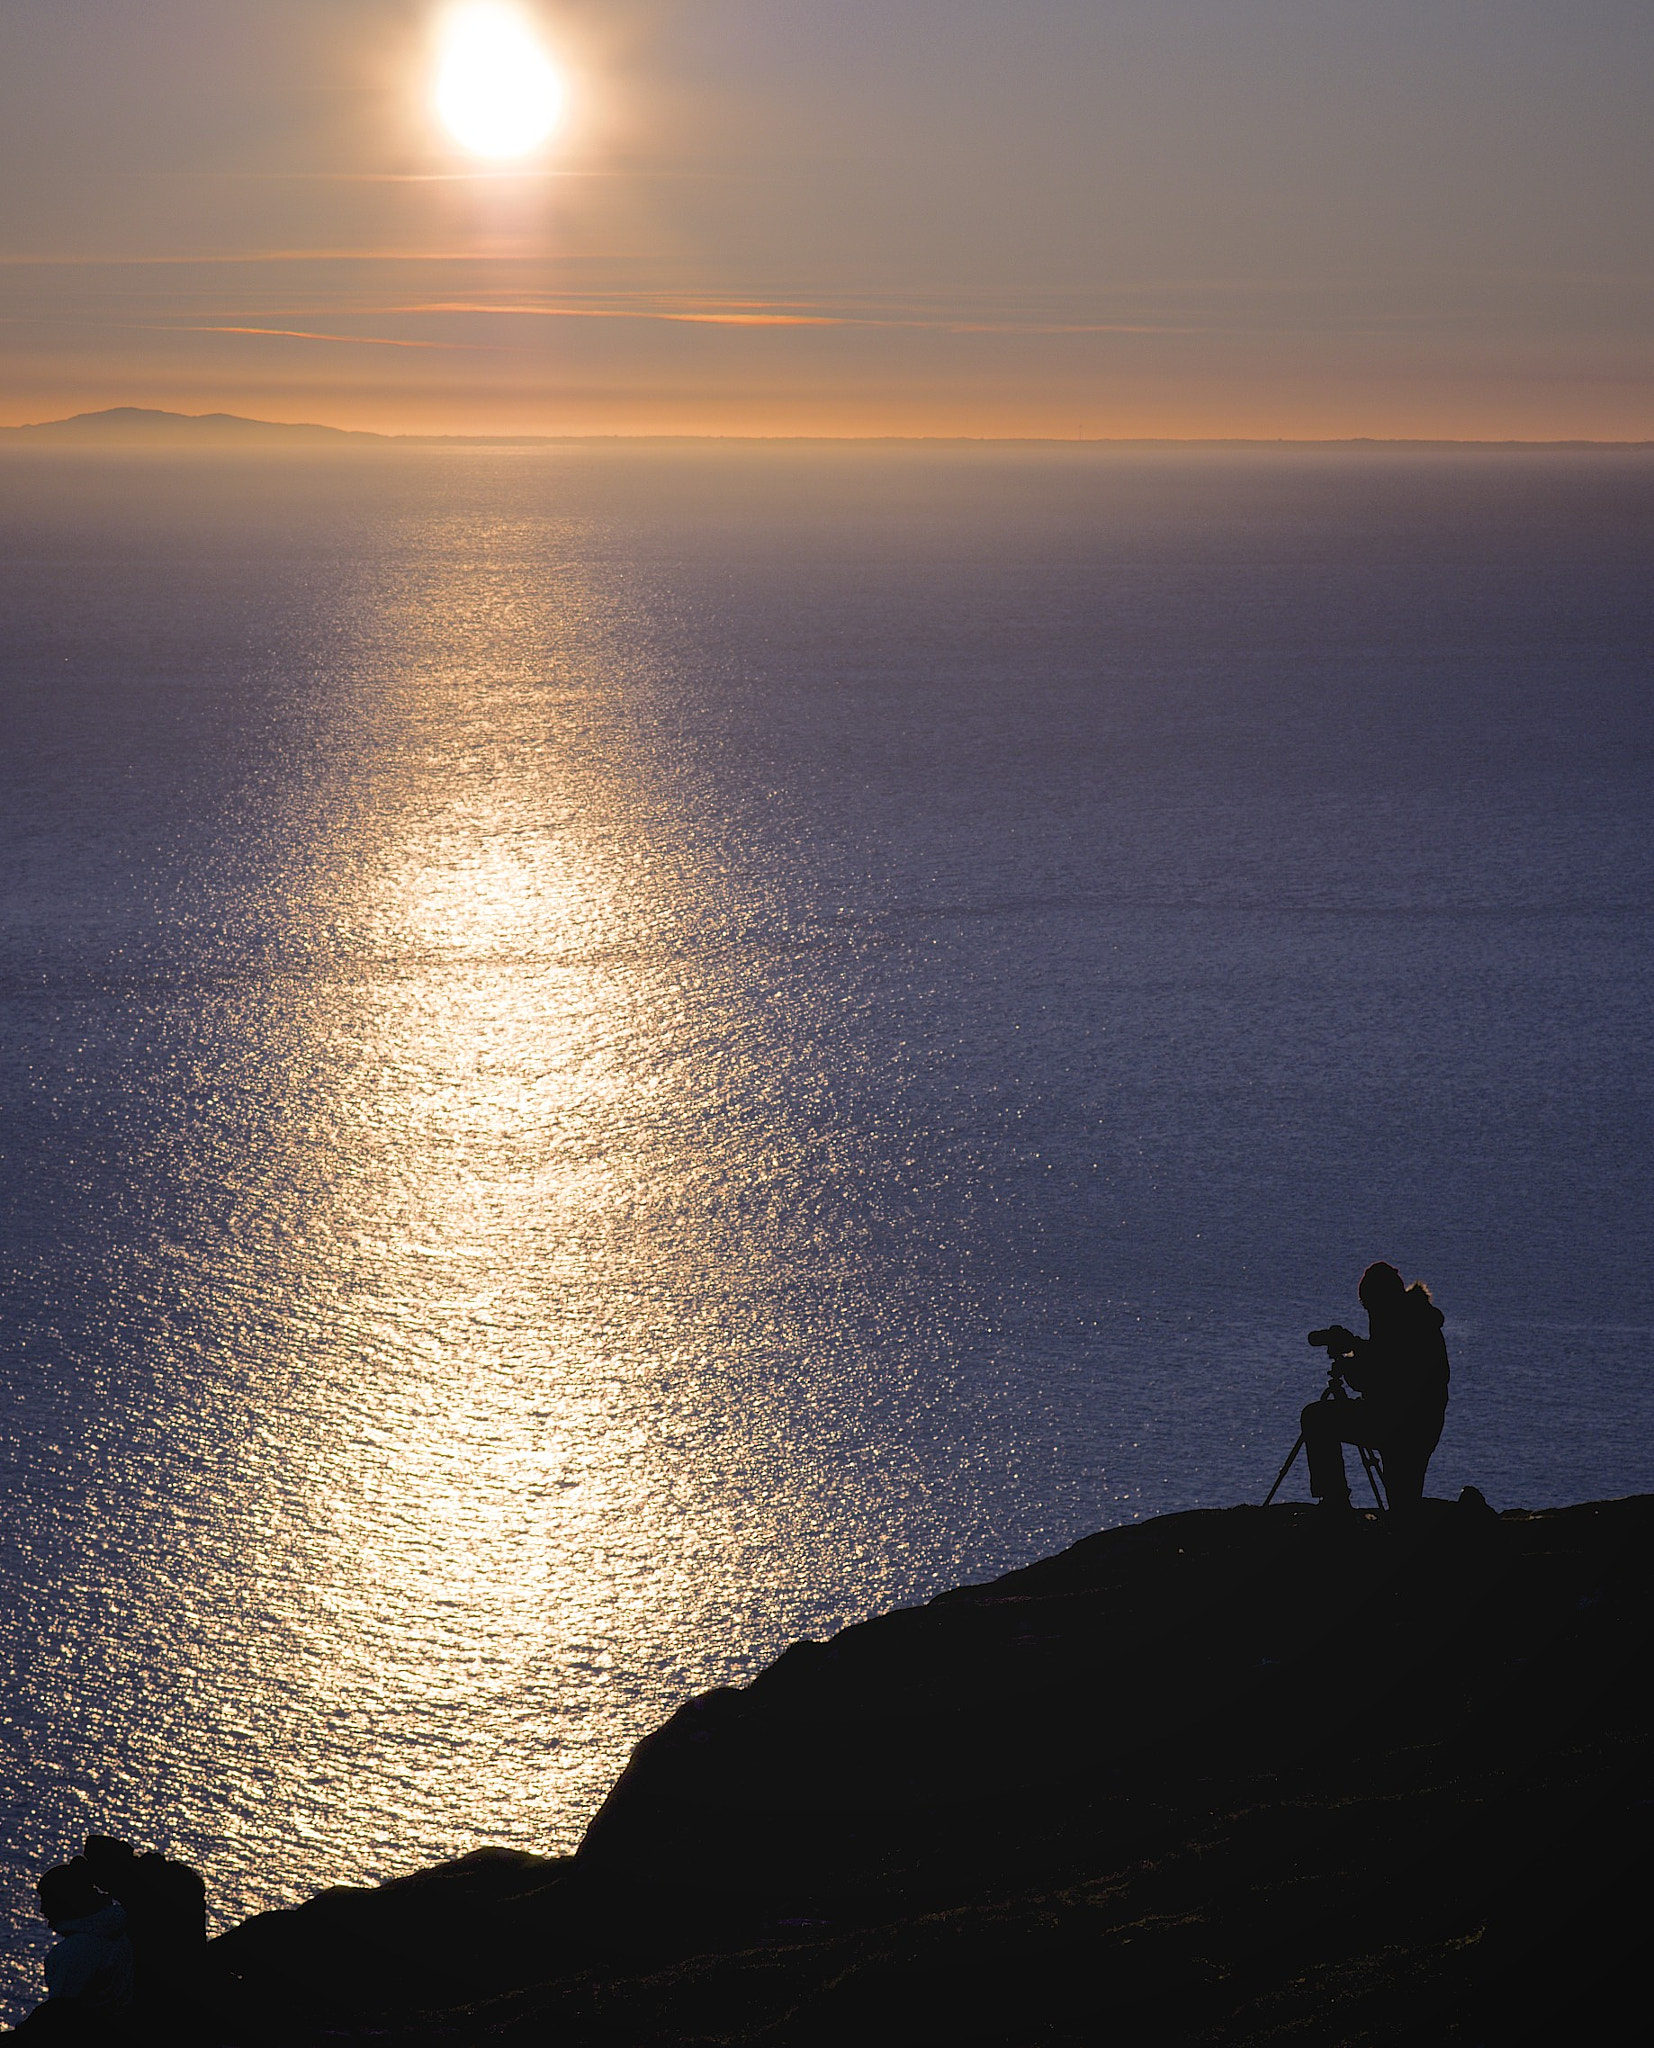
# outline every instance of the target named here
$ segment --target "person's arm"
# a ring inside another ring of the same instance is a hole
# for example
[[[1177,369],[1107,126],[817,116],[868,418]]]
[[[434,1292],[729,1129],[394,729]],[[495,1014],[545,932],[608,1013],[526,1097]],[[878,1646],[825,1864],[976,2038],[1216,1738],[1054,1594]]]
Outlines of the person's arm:
[[[1372,1392],[1377,1362],[1372,1340],[1351,1334],[1351,1355],[1344,1360],[1342,1367],[1343,1376],[1350,1386],[1360,1393]]]

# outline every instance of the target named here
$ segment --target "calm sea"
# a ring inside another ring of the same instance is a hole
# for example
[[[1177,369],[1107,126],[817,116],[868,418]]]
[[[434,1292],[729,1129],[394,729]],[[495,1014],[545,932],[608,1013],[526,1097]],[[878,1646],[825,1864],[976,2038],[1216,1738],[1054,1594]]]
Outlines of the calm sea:
[[[1430,1281],[1448,1314],[1456,1395],[1430,1489],[1528,1506],[1654,1488],[1654,971],[1654,455],[648,446],[242,458],[0,457],[0,1006],[4,1877],[14,1995],[43,1946],[27,1885],[90,1829],[128,1833],[202,1866],[219,1920],[493,1842],[567,1851],[633,1743],[694,1690],[745,1677],[792,1639],[992,1573],[1130,1517],[1260,1497],[1321,1380],[1305,1329],[1353,1313],[1358,1271],[1380,1254]]]

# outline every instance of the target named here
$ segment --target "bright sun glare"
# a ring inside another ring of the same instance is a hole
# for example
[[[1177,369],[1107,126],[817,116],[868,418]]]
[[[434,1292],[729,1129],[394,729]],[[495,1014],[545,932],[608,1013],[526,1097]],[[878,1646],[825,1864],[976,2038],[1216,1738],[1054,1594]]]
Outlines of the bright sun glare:
[[[484,0],[454,8],[442,26],[434,96],[435,111],[454,139],[477,155],[500,159],[522,156],[541,144],[557,123],[564,96],[563,84],[528,24],[514,8]]]

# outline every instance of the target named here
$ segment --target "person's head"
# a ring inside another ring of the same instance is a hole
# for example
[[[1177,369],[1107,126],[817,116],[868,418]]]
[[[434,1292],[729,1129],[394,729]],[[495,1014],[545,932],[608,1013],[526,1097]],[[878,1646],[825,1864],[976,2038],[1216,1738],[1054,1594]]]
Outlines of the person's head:
[[[1383,1323],[1401,1310],[1406,1294],[1405,1283],[1399,1270],[1389,1262],[1379,1261],[1369,1265],[1361,1277],[1358,1288],[1358,1297],[1372,1324]]]
[[[78,1858],[71,1862],[48,1869],[39,1880],[36,1888],[42,1913],[53,1929],[61,1929],[65,1924],[90,1917],[109,1904],[107,1897],[98,1889],[84,1861]]]
[[[118,1838],[90,1835],[86,1839],[81,1861],[96,1883],[110,1889],[130,1872],[135,1861],[135,1852],[131,1844]]]

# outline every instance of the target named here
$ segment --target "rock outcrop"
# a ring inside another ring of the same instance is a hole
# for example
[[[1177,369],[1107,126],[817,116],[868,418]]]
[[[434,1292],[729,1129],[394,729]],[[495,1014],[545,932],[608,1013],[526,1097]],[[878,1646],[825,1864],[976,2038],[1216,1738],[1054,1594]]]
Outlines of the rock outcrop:
[[[340,1892],[250,1922],[215,1942],[224,2041],[690,2043],[1488,2043],[1530,2038],[1608,2042],[1639,2037],[1654,1755],[1649,1726],[1654,1496],[1533,1514],[1430,1502],[1409,1521],[1285,1506],[1182,1514],[1101,1534],[1028,1569],[791,1649],[748,1687],[697,1698],[639,1747],[572,1860],[486,1852],[371,1892]]]

